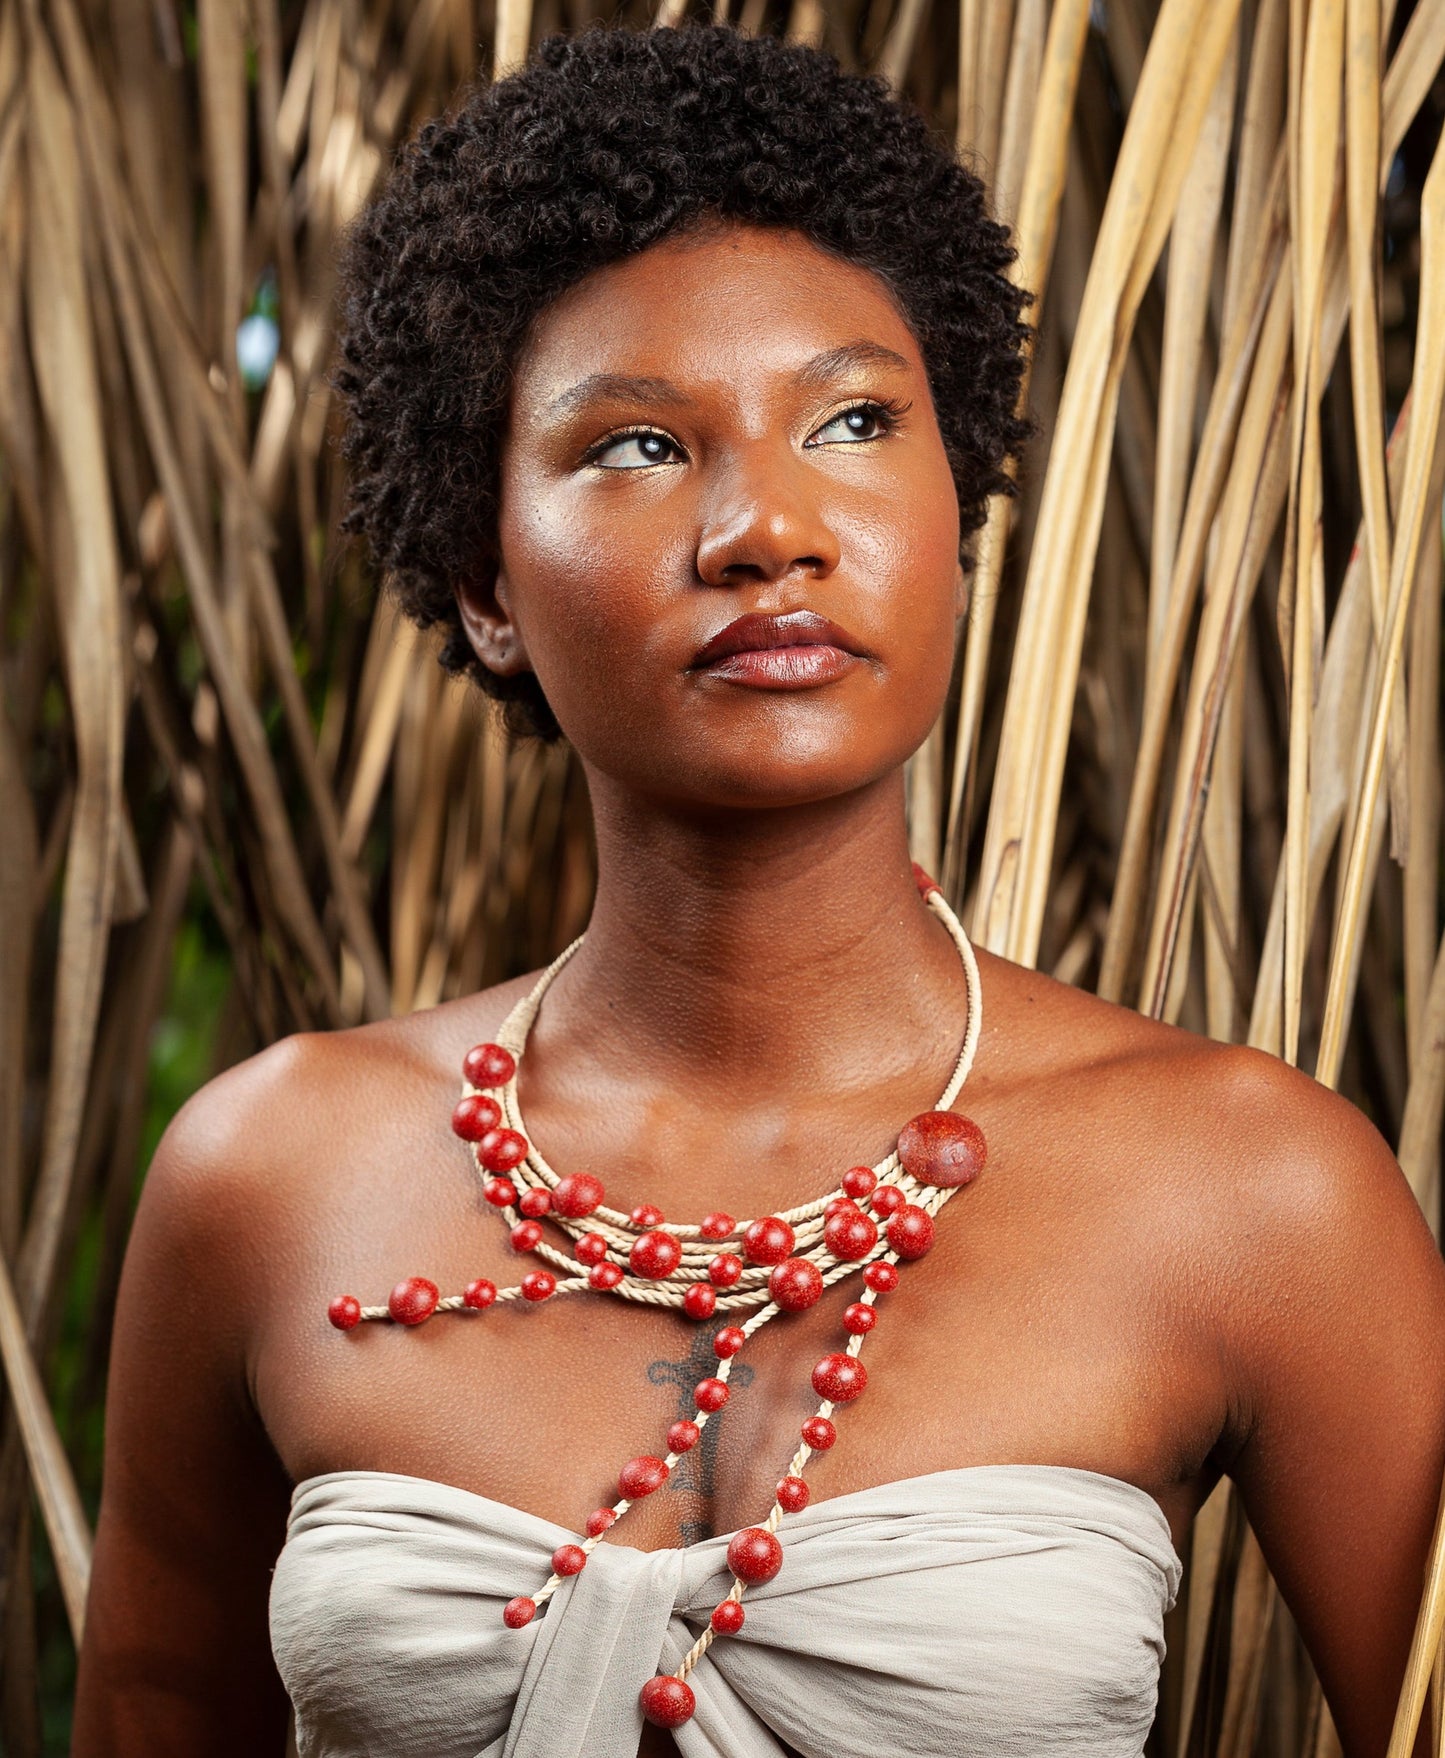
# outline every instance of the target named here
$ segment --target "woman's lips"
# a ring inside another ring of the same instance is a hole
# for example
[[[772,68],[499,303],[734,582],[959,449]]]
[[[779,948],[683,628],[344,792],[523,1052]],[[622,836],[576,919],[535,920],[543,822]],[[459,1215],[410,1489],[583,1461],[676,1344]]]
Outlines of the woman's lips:
[[[737,684],[759,688],[790,690],[807,689],[834,681],[862,663],[859,657],[830,644],[810,644],[767,649],[754,649],[737,652],[702,668],[709,675]]]
[[[780,614],[751,613],[738,618],[716,633],[695,655],[691,668],[732,683],[757,688],[791,690],[813,688],[836,680],[863,663],[868,655],[847,631],[813,611],[801,610]]]

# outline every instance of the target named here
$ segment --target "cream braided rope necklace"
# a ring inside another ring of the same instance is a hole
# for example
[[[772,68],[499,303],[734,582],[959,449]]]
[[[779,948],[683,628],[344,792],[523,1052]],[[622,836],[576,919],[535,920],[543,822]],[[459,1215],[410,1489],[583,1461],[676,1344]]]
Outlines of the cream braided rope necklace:
[[[695,1712],[689,1675],[716,1638],[743,1628],[745,1588],[771,1581],[783,1566],[783,1548],[775,1534],[785,1515],[808,1506],[809,1488],[802,1475],[810,1456],[834,1446],[834,1409],[859,1397],[868,1385],[861,1347],[877,1321],[876,1297],[899,1286],[898,1263],[923,1257],[934,1241],[935,1217],[952,1195],[983,1169],[987,1145],[977,1124],[950,1109],[972,1067],[982,1023],[980,977],[970,940],[935,884],[915,866],[920,892],[949,933],[961,958],[967,990],[967,1020],[960,1054],[937,1106],[903,1126],[895,1149],[874,1167],[852,1167],[829,1194],[787,1211],[743,1222],[716,1211],[695,1224],[666,1224],[662,1211],[646,1203],[627,1213],[605,1206],[603,1183],[590,1173],[556,1174],[525,1134],[517,1096],[517,1067],[547,988],[582,943],[580,936],[547,968],[490,1042],[473,1047],[464,1060],[464,1091],[451,1119],[454,1132],[470,1145],[485,1197],[509,1223],[511,1246],[561,1270],[533,1269],[511,1288],[478,1277],[461,1294],[445,1296],[424,1276],[399,1281],[384,1306],[364,1306],[351,1294],[332,1299],[327,1316],[343,1332],[366,1320],[417,1326],[439,1313],[479,1311],[510,1300],[540,1302],[566,1293],[601,1292],[639,1303],[680,1309],[696,1321],[756,1308],[742,1323],[721,1326],[713,1340],[717,1371],[693,1387],[694,1416],[670,1425],[665,1455],[630,1459],[618,1475],[619,1500],[590,1514],[578,1541],[557,1547],[551,1577],[532,1594],[513,1597],[502,1612],[509,1628],[524,1628],[565,1581],[582,1570],[591,1552],[634,1502],[662,1486],[682,1456],[697,1445],[707,1421],[729,1400],[731,1364],[750,1336],[780,1314],[805,1310],[832,1284],[861,1273],[865,1290],[842,1314],[847,1346],[822,1357],[811,1372],[819,1410],[801,1425],[800,1440],[764,1522],[735,1532],[726,1551],[733,1584],[675,1673],[648,1678],[639,1691],[644,1717],[661,1727],[678,1727]],[[571,1256],[544,1238],[544,1217],[571,1241]]]

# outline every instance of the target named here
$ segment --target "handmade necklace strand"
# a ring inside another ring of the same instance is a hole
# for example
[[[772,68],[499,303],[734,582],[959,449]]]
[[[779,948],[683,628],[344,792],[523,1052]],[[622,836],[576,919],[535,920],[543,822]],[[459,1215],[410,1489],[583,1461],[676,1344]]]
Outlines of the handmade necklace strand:
[[[837,1437],[833,1410],[860,1397],[868,1382],[860,1348],[877,1321],[876,1298],[898,1287],[898,1262],[921,1258],[932,1246],[939,1209],[984,1167],[987,1145],[977,1124],[950,1109],[973,1063],[981,1028],[981,985],[973,948],[937,886],[915,866],[920,892],[949,933],[960,955],[967,991],[967,1018],[961,1052],[937,1106],[906,1123],[892,1152],[874,1167],[853,1166],[829,1194],[794,1209],[744,1222],[717,1210],[694,1224],[666,1224],[662,1210],[645,1203],[627,1213],[605,1206],[602,1181],[586,1171],[558,1176],[526,1136],[517,1100],[517,1066],[544,995],[582,942],[580,937],[553,962],[505,1020],[494,1042],[477,1045],[464,1057],[464,1092],[453,1113],[452,1130],[470,1146],[486,1199],[508,1222],[512,1246],[562,1270],[534,1269],[509,1288],[478,1277],[461,1293],[442,1297],[435,1283],[418,1275],[398,1282],[384,1306],[364,1306],[351,1294],[332,1299],[327,1316],[340,1331],[381,1319],[415,1327],[439,1313],[479,1311],[510,1300],[540,1302],[565,1293],[602,1292],[635,1302],[680,1309],[697,1321],[757,1307],[745,1321],[720,1327],[712,1341],[718,1370],[693,1387],[694,1415],[668,1428],[666,1456],[641,1455],[618,1473],[619,1500],[590,1514],[582,1535],[553,1552],[551,1577],[532,1594],[511,1598],[502,1614],[509,1628],[523,1628],[562,1584],[583,1569],[592,1550],[635,1501],[657,1490],[729,1397],[732,1362],[749,1337],[778,1314],[806,1310],[833,1283],[861,1273],[865,1291],[842,1314],[847,1346],[822,1357],[811,1372],[819,1410],[801,1425],[800,1440],[765,1521],[734,1533],[726,1551],[733,1584],[675,1673],[654,1676],[640,1687],[641,1711],[654,1725],[677,1728],[694,1713],[695,1695],[686,1678],[716,1638],[742,1629],[746,1588],[773,1580],[784,1562],[777,1530],[785,1515],[807,1507],[810,1492],[802,1474],[812,1454],[830,1449]],[[545,1239],[544,1217],[571,1240],[571,1256]]]

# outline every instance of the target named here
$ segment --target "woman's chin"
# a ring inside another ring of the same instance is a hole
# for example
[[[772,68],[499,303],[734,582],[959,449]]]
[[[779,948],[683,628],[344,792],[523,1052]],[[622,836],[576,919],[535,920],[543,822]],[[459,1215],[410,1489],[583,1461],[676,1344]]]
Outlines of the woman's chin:
[[[869,755],[863,762],[858,751],[797,753],[784,750],[709,751],[704,761],[654,766],[647,775],[611,773],[612,784],[668,810],[704,814],[741,814],[800,810],[865,794],[900,775],[910,748]]]
[[[865,792],[895,773],[923,743],[944,700],[948,679],[941,674],[913,680],[916,687],[860,688],[858,677],[816,690],[691,689],[672,695],[637,691],[632,700],[650,700],[651,711],[570,729],[562,722],[588,771],[617,791],[673,808],[740,813],[805,807]]]

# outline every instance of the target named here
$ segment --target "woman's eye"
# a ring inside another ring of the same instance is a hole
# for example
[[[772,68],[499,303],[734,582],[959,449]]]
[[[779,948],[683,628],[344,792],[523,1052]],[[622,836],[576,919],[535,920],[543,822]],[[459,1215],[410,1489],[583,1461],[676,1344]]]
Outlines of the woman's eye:
[[[817,430],[807,443],[811,445],[869,441],[882,437],[895,425],[894,418],[889,411],[877,404],[862,404],[843,411]]]
[[[590,460],[593,464],[612,469],[636,469],[669,462],[678,454],[675,443],[662,434],[649,431],[641,431],[614,437],[595,452]]]

